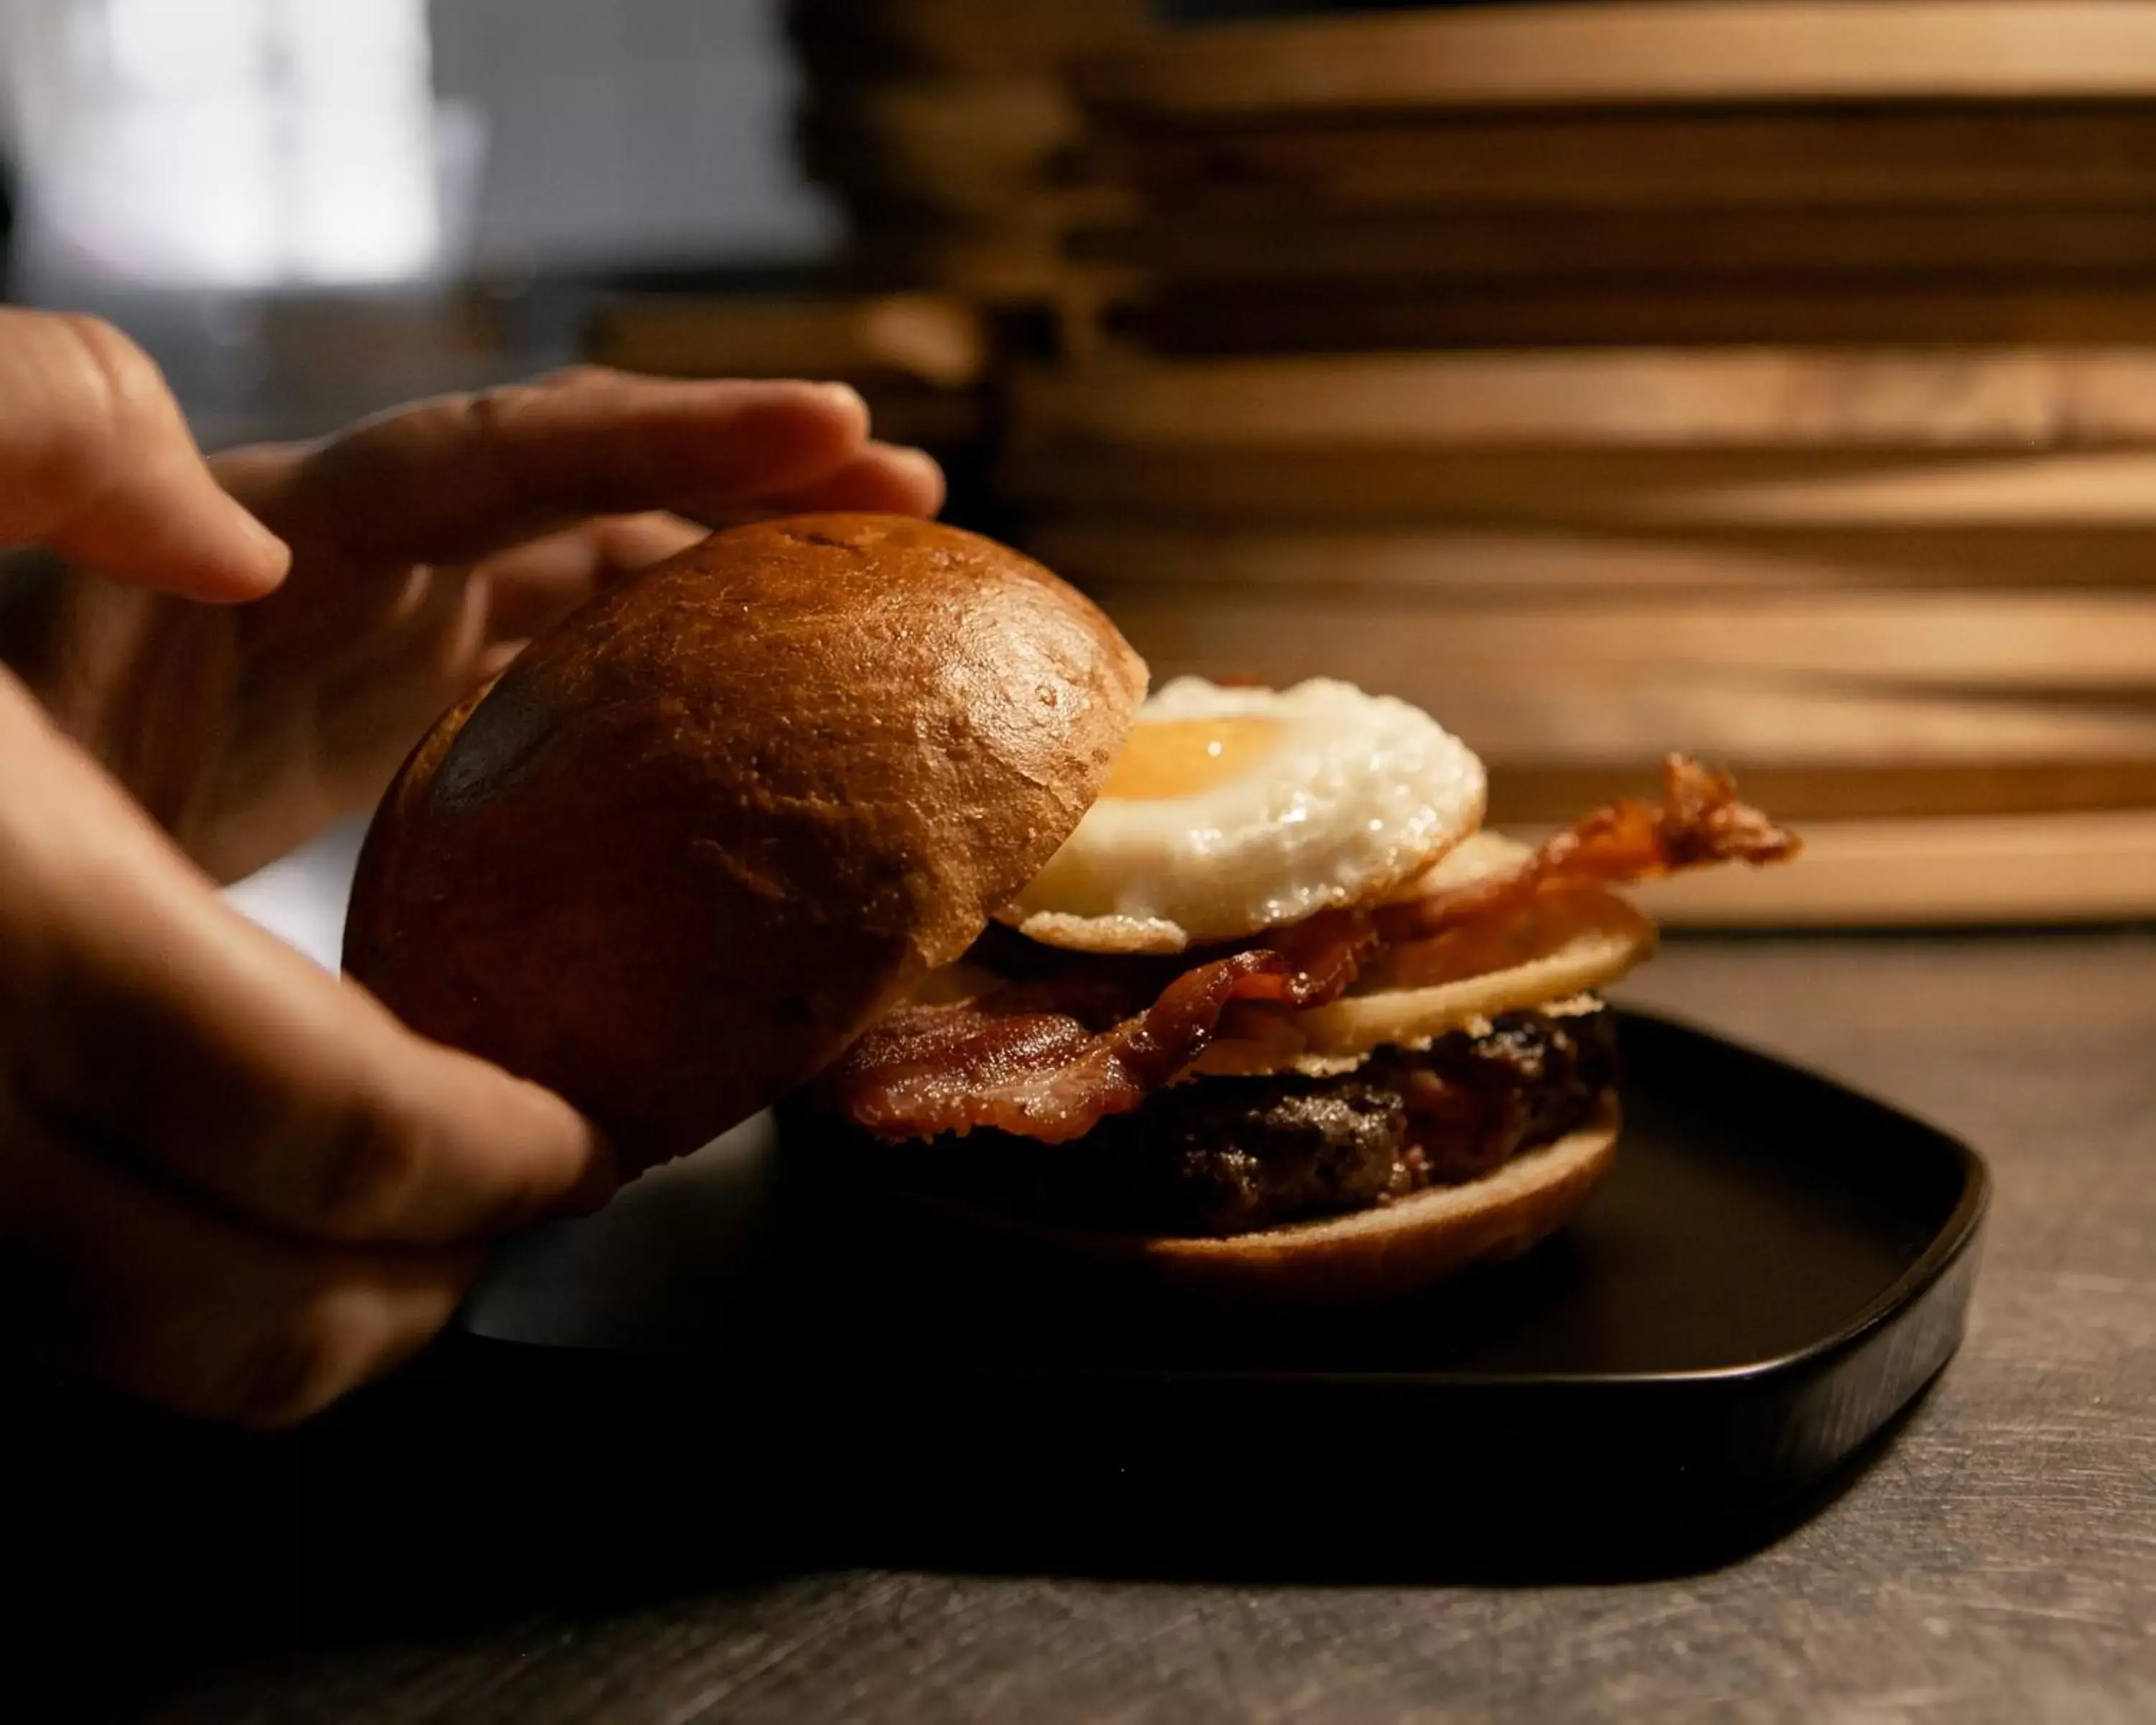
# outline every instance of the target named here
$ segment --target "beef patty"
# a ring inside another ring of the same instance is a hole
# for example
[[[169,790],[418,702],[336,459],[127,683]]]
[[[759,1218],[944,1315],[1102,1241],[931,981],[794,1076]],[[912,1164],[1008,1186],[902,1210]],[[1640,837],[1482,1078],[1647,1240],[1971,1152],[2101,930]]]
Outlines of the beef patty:
[[[906,1183],[1017,1214],[1118,1231],[1219,1237],[1389,1202],[1433,1185],[1456,1183],[1489,1172],[1520,1151],[1550,1142],[1591,1117],[1617,1071],[1610,1014],[1600,1010],[1560,1018],[1532,1011],[1501,1016],[1484,1035],[1449,1034],[1424,1050],[1382,1050],[1351,1074],[1322,1079],[1291,1076],[1200,1079],[1154,1095],[1135,1113],[1110,1117],[1079,1140],[1052,1145],[996,1132],[878,1148]]]

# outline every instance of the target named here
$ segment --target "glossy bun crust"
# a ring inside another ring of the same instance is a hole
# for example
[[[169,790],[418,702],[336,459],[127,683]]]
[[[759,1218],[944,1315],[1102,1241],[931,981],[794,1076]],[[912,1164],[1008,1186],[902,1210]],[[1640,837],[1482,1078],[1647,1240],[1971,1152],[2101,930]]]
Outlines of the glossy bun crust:
[[[1144,691],[1144,665],[1093,605],[1037,564],[994,542],[946,526],[899,517],[828,514],[729,530],[602,594],[526,650],[497,681],[444,717],[410,757],[377,814],[362,856],[346,930],[345,968],[415,1029],[555,1088],[608,1130],[630,1169],[691,1150],[812,1076],[932,967],[955,958],[1060,846],[1099,793]]]

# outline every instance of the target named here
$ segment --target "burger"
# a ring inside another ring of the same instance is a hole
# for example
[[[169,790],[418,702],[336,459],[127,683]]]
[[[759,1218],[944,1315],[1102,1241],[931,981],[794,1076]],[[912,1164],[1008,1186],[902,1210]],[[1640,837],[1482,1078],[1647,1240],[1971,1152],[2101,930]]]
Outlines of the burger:
[[[1541,1240],[1574,1212],[1611,1165],[1620,1131],[1615,1038],[1599,991],[1652,952],[1653,925],[1612,888],[1686,867],[1786,858],[1797,841],[1697,763],[1671,760],[1659,798],[1602,808],[1532,847],[1483,829],[1483,765],[1433,718],[1399,701],[1322,679],[1280,691],[1178,678],[1147,696],[1147,670],[1104,614],[1040,565],[980,536],[913,520],[842,514],[733,528],[596,598],[441,721],[403,768],[368,833],[348,914],[345,968],[418,1031],[488,1057],[562,1094],[607,1130],[630,1171],[682,1154],[775,1103],[789,1145],[857,1206],[1066,1274],[1307,1304],[1395,1296]]]

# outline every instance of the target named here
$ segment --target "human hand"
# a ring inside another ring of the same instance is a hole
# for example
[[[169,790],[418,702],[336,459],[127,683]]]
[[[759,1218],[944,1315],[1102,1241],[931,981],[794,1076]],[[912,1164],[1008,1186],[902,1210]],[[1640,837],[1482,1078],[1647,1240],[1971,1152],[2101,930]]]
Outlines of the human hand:
[[[276,590],[239,606],[201,601],[253,597],[244,579],[220,575],[157,580],[113,555],[110,537],[31,574],[0,621],[0,659],[11,659],[66,732],[92,752],[215,878],[230,880],[275,858],[340,815],[371,805],[424,726],[601,582],[691,544],[708,524],[793,509],[865,509],[927,515],[941,503],[942,475],[926,455],[870,442],[861,401],[842,385],[667,382],[583,369],[522,386],[422,403],[372,420],[319,444],[239,449],[210,464],[221,485],[291,547],[291,573]]]
[[[236,915],[116,785],[54,728],[15,680],[0,671],[0,1348],[81,1370],[185,1412],[274,1425],[301,1418],[415,1350],[449,1317],[492,1235],[610,1190],[611,1158],[593,1127],[552,1094],[409,1034],[362,991],[330,976]]]
[[[253,450],[206,470],[151,366],[112,331],[89,321],[0,311],[0,539],[65,553],[31,585],[8,589],[13,644],[52,714],[0,674],[0,1344],[80,1368],[180,1409],[263,1425],[298,1420],[415,1349],[447,1319],[494,1234],[608,1191],[611,1158],[592,1127],[550,1093],[411,1035],[359,989],[326,976],[229,911],[168,832],[217,873],[239,874],[328,814],[364,800],[434,712],[608,571],[665,553],[695,530],[614,511],[825,506],[927,509],[938,486],[932,466],[863,444],[858,402],[798,386],[667,386],[587,377],[471,402],[430,404],[312,449]],[[285,584],[286,545],[232,501],[234,493],[273,519],[295,555]],[[164,817],[162,833],[90,752]]]

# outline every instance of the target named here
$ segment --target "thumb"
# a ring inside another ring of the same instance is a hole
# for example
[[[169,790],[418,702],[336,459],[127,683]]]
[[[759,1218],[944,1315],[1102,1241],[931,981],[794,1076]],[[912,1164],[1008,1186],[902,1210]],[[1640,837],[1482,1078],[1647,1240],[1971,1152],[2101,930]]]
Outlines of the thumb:
[[[0,309],[0,543],[44,546],[114,578],[218,603],[257,598],[280,583],[290,560],[285,544],[216,485],[157,366],[130,339],[105,321],[80,316]]]

